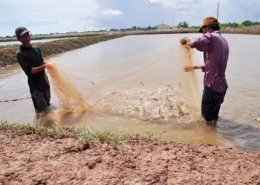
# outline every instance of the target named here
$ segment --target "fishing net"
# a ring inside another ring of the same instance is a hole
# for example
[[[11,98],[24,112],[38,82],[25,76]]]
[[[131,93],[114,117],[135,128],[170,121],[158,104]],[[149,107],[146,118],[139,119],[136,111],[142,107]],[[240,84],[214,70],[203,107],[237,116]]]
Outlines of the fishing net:
[[[50,121],[59,122],[63,119],[69,114],[74,113],[82,113],[90,110],[90,106],[81,95],[76,88],[71,85],[64,77],[60,72],[58,67],[58,63],[56,62],[49,62],[47,63],[46,64],[46,69],[48,73],[51,78],[52,86],[55,94],[58,98],[59,102],[57,110],[53,110],[48,114],[49,115],[40,121],[42,121],[48,124],[49,124]]]
[[[189,100],[188,101],[189,107],[190,105],[191,110],[190,110],[194,117],[197,118],[200,114],[200,102],[201,100],[198,82],[194,69],[192,67],[189,72],[182,72],[181,75],[181,85],[183,89],[183,92],[185,96],[185,99]],[[194,66],[193,59],[192,55],[194,51],[189,47],[186,45],[181,45],[180,47],[181,61],[182,65],[182,69],[187,66],[190,67],[190,66]]]
[[[53,90],[59,101],[59,105],[57,110],[59,119],[65,114],[69,113],[86,112],[103,112],[126,117],[157,122],[179,123],[184,122],[191,122],[197,119],[199,111],[198,83],[194,71],[188,72],[183,72],[183,66],[193,66],[192,54],[192,50],[184,46],[173,48],[140,55],[129,58],[96,65],[84,66],[79,69],[69,70],[63,70],[63,74],[56,62],[46,64],[47,72],[51,78]]]

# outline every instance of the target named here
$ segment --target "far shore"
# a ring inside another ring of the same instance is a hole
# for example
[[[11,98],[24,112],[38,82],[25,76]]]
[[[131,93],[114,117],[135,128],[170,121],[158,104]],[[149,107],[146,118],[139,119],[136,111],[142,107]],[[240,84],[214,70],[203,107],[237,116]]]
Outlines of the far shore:
[[[145,31],[131,31],[125,32],[121,31],[113,32],[112,31],[108,32],[103,32],[97,33],[87,32],[68,34],[53,34],[42,36],[32,36],[32,40],[49,39],[57,39],[62,38],[59,40],[55,40],[50,42],[42,43],[36,43],[41,49],[43,57],[45,58],[55,54],[59,54],[67,51],[83,47],[100,42],[125,36],[132,35],[158,34],[173,34],[198,33],[198,30],[192,29],[177,29],[173,30],[167,30]],[[0,68],[15,64],[17,63],[16,57],[15,55],[16,51],[20,44],[13,44],[15,45],[0,46]],[[260,35],[260,28],[256,28],[236,29],[228,28],[230,29],[221,29],[221,32],[227,34],[241,34],[256,35]],[[18,40],[14,37],[10,38],[0,39],[0,42],[16,41]],[[71,38],[69,39],[62,39],[63,38]]]
[[[124,36],[123,34],[115,34],[107,35],[109,34],[104,34],[102,35],[94,35],[86,37],[82,37],[67,39],[55,40],[50,42],[40,43],[34,43],[41,48],[43,58],[46,58],[52,56],[50,55],[58,54],[71,50],[84,47],[93,44],[104,41],[118,38]],[[16,51],[19,47],[19,43],[14,45],[0,46],[0,68],[15,64],[17,64],[16,55]]]
[[[183,29],[167,29],[163,30],[139,31],[115,31],[95,32],[86,32],[66,33],[59,33],[55,34],[55,33],[41,35],[37,35],[32,37],[32,40],[53,39],[65,38],[82,37],[88,37],[102,35],[120,34],[127,35],[131,35],[150,34],[169,34],[188,33],[198,33],[198,29],[189,29],[185,28]],[[253,28],[239,28],[241,29],[235,28],[229,28],[221,29],[221,32],[224,33],[243,34],[251,34],[260,35],[260,27],[257,27]],[[10,37],[2,38],[0,36],[0,42],[2,42],[17,41],[16,37]]]

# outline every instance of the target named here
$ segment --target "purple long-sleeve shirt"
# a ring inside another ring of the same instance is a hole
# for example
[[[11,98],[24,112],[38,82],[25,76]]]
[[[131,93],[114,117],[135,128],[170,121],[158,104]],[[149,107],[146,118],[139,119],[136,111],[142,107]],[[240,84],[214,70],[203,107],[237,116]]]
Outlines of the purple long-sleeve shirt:
[[[195,39],[190,42],[190,46],[191,48],[195,48],[200,51],[203,51],[204,59],[204,64],[206,64],[202,66],[202,71],[205,72],[204,75],[204,85],[211,88],[216,91],[219,92],[225,92],[228,86],[225,76],[225,74],[229,53],[229,48],[228,44],[226,40],[221,34],[219,31],[215,31],[211,33],[207,33],[200,37]]]

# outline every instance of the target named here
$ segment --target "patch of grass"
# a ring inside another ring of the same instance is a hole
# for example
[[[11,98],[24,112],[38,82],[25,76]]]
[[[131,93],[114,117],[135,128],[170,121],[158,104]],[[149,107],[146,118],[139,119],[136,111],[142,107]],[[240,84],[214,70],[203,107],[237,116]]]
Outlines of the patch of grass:
[[[149,132],[145,132],[141,133],[135,133],[131,135],[126,135],[125,134],[124,139],[131,140],[143,140],[152,141],[156,139],[156,138],[153,137],[153,133]]]
[[[44,139],[42,138],[50,137],[55,139],[70,138],[74,138],[78,141],[80,145],[83,145],[83,150],[87,149],[90,145],[99,146],[109,146],[115,149],[122,146],[122,140],[145,140],[150,141],[154,140],[153,133],[145,132],[141,134],[137,133],[130,135],[121,135],[113,133],[107,130],[103,131],[98,131],[91,128],[91,129],[68,127],[70,128],[59,127],[54,125],[49,127],[47,127],[39,123],[23,125],[15,123],[11,124],[5,121],[0,121],[0,132],[8,136],[9,137],[22,139],[27,140]],[[72,146],[68,146],[67,150],[73,148]]]

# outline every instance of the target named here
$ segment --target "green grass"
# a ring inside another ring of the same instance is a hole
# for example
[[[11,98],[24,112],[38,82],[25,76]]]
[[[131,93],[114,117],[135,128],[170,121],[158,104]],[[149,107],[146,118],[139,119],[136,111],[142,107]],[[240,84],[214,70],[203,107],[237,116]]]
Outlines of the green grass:
[[[47,127],[39,123],[23,125],[15,123],[11,123],[11,124],[6,121],[0,121],[0,132],[12,138],[18,138],[24,140],[34,140],[46,138],[48,137],[56,139],[69,138],[74,138],[78,141],[79,145],[87,146],[91,145],[94,146],[98,146],[105,145],[110,146],[113,148],[125,148],[122,144],[122,140],[143,140],[152,141],[157,139],[153,137],[153,133],[148,132],[122,135],[113,133],[107,130],[103,131],[94,130],[93,128],[89,129],[83,128],[67,127],[69,128],[54,126],[56,125]],[[72,146],[67,146],[68,149],[72,148]]]

